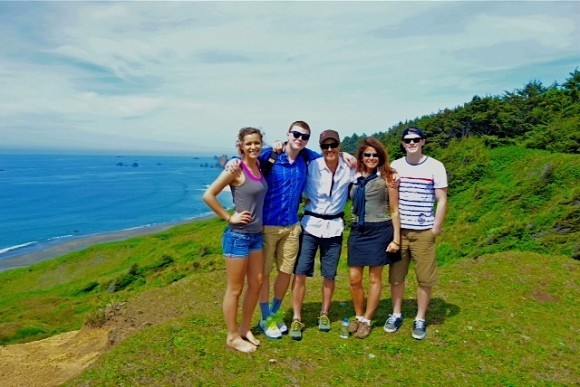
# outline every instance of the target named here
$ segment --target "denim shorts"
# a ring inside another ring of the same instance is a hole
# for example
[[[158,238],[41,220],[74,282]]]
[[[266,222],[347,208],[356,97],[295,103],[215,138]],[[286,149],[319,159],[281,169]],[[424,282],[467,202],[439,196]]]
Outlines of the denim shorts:
[[[227,227],[224,231],[222,238],[222,247],[224,256],[232,258],[247,258],[250,252],[255,251],[262,250],[263,241],[263,237],[262,233],[243,233],[235,231]]]

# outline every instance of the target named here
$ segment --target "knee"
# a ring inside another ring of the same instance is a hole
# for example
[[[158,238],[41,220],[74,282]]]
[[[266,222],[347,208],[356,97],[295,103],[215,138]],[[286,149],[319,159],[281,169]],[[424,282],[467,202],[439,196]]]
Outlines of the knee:
[[[362,278],[360,277],[350,277],[350,287],[353,288],[361,288],[362,286]]]
[[[373,275],[369,276],[369,284],[372,286],[382,285],[382,278],[379,276],[371,276]]]
[[[231,297],[239,298],[241,295],[243,290],[243,286],[228,286],[226,293]]]
[[[248,287],[252,289],[260,289],[264,281],[264,279],[262,275],[258,276],[249,280],[248,283]]]

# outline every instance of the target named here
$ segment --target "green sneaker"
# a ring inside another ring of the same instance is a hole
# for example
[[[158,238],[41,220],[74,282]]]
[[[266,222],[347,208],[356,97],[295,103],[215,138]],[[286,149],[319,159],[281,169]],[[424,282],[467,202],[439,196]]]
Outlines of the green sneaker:
[[[323,314],[319,316],[318,324],[319,322],[319,330],[325,332],[329,332],[331,329],[330,321],[327,315],[325,314]]]
[[[284,317],[285,313],[280,310],[275,313],[274,313],[273,317],[276,322],[278,328],[281,333],[282,334],[286,334],[288,333],[288,329],[284,321]]]
[[[293,340],[300,341],[302,338],[302,329],[304,328],[304,324],[298,320],[296,318],[291,324],[290,328],[289,335]]]
[[[269,316],[266,320],[261,320],[259,324],[260,328],[269,339],[278,339],[282,337],[282,335],[279,329],[278,329],[276,321],[271,317],[273,316]]]

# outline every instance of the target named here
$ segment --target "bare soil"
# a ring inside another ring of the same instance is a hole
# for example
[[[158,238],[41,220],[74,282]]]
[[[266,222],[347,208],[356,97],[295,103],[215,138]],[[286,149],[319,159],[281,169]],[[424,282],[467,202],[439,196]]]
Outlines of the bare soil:
[[[190,312],[194,304],[191,291],[186,291],[192,287],[191,280],[187,279],[161,289],[145,292],[128,302],[115,304],[109,311],[107,320],[102,327],[94,328],[86,326],[79,330],[56,335],[43,340],[22,344],[9,345],[0,348],[0,383],[1,387],[18,386],[55,386],[60,385],[78,376],[111,347],[137,331],[173,319],[181,317]],[[169,299],[176,301],[171,303],[165,302]],[[165,304],[163,308],[158,307],[161,303]]]

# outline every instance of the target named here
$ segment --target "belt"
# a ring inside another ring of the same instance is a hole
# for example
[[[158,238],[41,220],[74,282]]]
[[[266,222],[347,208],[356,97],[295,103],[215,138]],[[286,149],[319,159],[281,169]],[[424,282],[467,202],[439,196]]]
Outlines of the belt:
[[[308,210],[304,210],[304,215],[307,215],[326,220],[330,220],[334,219],[341,218],[344,216],[344,212],[341,212],[337,214],[333,215],[319,214],[312,212]]]

